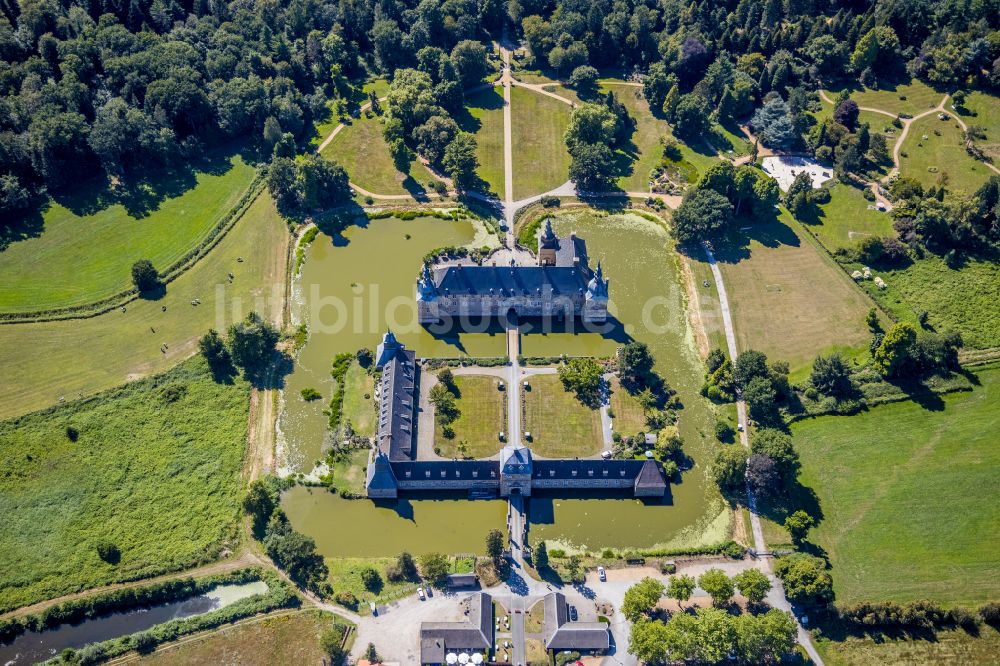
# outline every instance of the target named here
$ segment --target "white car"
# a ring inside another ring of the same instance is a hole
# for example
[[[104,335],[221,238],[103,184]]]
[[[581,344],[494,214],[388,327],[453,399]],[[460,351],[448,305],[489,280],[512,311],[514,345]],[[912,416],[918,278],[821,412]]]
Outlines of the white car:
[[[418,587],[417,592],[418,596],[421,601],[425,600],[425,593],[423,587]]]
[[[600,581],[602,581],[603,582],[607,580],[606,571],[604,567],[603,566],[599,566],[597,567],[597,571]]]

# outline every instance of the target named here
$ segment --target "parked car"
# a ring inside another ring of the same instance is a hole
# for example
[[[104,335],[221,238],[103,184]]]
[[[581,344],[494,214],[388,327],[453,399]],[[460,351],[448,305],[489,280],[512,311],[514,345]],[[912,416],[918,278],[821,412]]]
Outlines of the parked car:
[[[569,606],[569,616],[571,621],[577,621],[578,617],[578,615],[577,610],[575,606]]]
[[[607,580],[606,569],[602,566],[598,566],[597,571],[599,578],[602,582]]]
[[[418,587],[417,592],[418,596],[421,601],[425,600],[425,595],[424,588],[422,587]]]

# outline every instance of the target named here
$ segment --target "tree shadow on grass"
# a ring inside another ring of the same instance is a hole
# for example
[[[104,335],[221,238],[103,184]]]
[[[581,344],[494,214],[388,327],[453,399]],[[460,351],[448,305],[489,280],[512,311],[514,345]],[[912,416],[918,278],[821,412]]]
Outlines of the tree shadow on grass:
[[[0,252],[17,242],[41,236],[44,230],[44,219],[43,215],[49,204],[47,200],[41,200],[34,207],[15,217],[11,221],[0,225]]]

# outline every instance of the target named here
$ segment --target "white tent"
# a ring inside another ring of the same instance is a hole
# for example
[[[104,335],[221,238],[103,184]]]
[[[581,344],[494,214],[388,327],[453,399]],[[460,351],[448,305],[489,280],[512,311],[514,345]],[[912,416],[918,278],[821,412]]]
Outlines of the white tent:
[[[466,664],[469,662],[470,658],[469,654],[463,652],[458,655],[458,660],[460,664]]]
[[[458,661],[458,656],[454,653],[447,653],[445,660],[447,664],[452,665]]]
[[[483,658],[482,654],[478,653],[473,653],[471,656],[472,663],[478,665],[483,663]]]

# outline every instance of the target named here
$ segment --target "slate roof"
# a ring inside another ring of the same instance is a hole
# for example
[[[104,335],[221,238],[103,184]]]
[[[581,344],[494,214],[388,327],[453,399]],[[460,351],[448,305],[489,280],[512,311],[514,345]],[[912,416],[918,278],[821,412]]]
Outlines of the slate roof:
[[[610,478],[621,479],[625,478],[633,480],[639,476],[646,461],[636,460],[568,459],[537,459],[533,461],[533,477],[540,479]]]
[[[566,599],[562,593],[554,592],[545,596],[544,633],[546,648],[557,650],[607,650],[611,644],[608,625],[598,622],[573,622],[569,621]]]
[[[532,459],[530,449],[523,446],[508,446],[503,447],[500,458],[502,470],[504,474],[515,474],[530,475],[531,471]]]
[[[375,458],[368,466],[366,472],[366,488],[370,494],[374,490],[393,490],[398,488],[398,484],[390,466],[389,460],[386,454],[378,449],[375,454]]]
[[[445,651],[454,651],[466,649],[485,650],[492,646],[493,616],[492,597],[484,592],[477,592],[470,599],[470,607],[467,620],[456,622],[422,622],[420,630],[421,644],[421,663],[444,663]]]
[[[466,480],[471,479],[487,481],[499,480],[500,472],[499,462],[494,460],[436,460],[432,461],[392,461],[391,467],[398,481],[417,480]]]
[[[665,477],[661,468],[654,460],[648,460],[643,461],[641,469],[636,479],[635,484],[635,488],[662,488],[665,492],[666,486],[666,482]]]
[[[585,293],[592,273],[583,266],[577,267],[571,266],[499,266],[453,265],[434,268],[434,280],[439,294],[445,296],[470,295],[508,297],[541,296],[556,296],[569,297]]]
[[[412,447],[415,425],[414,420],[415,404],[415,353],[400,346],[382,367],[383,372],[380,384],[380,402],[378,436],[378,448],[386,453],[392,461],[399,460],[409,460],[412,456]]]

